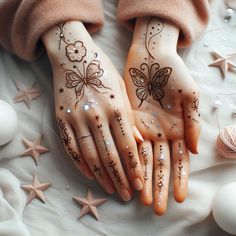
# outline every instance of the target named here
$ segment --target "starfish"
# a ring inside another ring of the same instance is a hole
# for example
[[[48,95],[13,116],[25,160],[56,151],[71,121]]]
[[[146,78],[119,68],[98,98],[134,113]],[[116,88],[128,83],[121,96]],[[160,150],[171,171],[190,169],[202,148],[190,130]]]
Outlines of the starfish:
[[[23,144],[25,145],[27,149],[19,156],[23,157],[30,156],[35,160],[36,164],[37,165],[38,165],[40,153],[41,154],[48,152],[49,150],[45,147],[41,145],[42,137],[42,135],[40,135],[36,140],[32,142],[25,138],[22,139]]]
[[[81,210],[79,218],[80,218],[90,212],[91,212],[96,219],[99,220],[99,218],[97,210],[97,206],[98,206],[104,203],[108,199],[95,199],[90,189],[89,188],[86,198],[74,197],[73,196],[73,200],[82,205],[82,210]]]
[[[24,102],[27,106],[30,109],[32,101],[33,100],[40,96],[42,93],[39,89],[35,88],[37,83],[36,81],[30,88],[26,88],[26,87],[18,83],[17,82],[16,87],[19,92],[19,94],[14,97],[14,102]]]
[[[212,54],[215,58],[216,60],[209,64],[208,66],[217,67],[219,67],[225,79],[226,75],[226,72],[227,74],[228,70],[233,70],[231,69],[236,68],[236,64],[233,63],[230,59],[234,56],[236,55],[236,52],[230,54],[224,57],[217,53],[218,52],[213,51]]]
[[[38,179],[36,174],[34,174],[33,181],[34,182],[30,185],[31,184],[25,185],[21,185],[21,188],[29,192],[26,205],[30,203],[34,198],[38,198],[40,200],[44,203],[46,202],[46,199],[43,193],[43,191],[47,189],[52,184],[48,183],[40,183]]]

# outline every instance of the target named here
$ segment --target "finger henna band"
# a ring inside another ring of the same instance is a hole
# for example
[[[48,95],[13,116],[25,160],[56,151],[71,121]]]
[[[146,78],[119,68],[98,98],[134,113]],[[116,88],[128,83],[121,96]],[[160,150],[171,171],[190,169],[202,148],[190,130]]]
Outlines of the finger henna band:
[[[144,162],[144,180],[147,181],[148,179],[148,172],[147,168],[148,162],[149,148],[147,147],[143,147],[141,153],[138,154],[142,155]]]
[[[159,190],[158,195],[158,201],[157,205],[160,205],[161,203],[162,198],[163,194],[163,189],[165,181],[163,167],[164,167],[166,158],[163,152],[162,145],[160,145],[160,154],[158,158],[158,160],[159,172],[157,176],[157,186]]]

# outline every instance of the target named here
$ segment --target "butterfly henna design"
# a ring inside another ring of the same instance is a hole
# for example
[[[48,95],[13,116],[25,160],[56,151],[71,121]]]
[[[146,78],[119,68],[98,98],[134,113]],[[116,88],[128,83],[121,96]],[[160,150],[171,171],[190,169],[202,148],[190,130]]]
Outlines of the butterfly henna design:
[[[65,77],[66,81],[65,86],[70,89],[74,89],[76,95],[76,99],[78,100],[75,105],[75,109],[80,100],[83,98],[85,91],[86,88],[91,88],[95,91],[101,93],[107,93],[100,90],[103,89],[111,90],[110,88],[105,86],[100,79],[105,71],[101,68],[101,62],[96,59],[97,55],[95,53],[94,59],[89,63],[87,67],[86,66],[87,61],[83,61],[82,66],[83,68],[81,73],[81,70],[75,65],[73,66],[74,70],[67,69],[65,72]]]
[[[140,65],[140,69],[134,68],[130,68],[129,72],[131,77],[134,84],[137,88],[136,90],[136,94],[138,98],[140,101],[139,107],[141,106],[145,99],[146,100],[150,95],[155,101],[159,102],[160,106],[163,108],[162,100],[164,97],[164,89],[163,89],[167,84],[173,68],[167,67],[160,68],[160,66],[158,63],[154,63],[149,67],[148,63],[143,63]]]

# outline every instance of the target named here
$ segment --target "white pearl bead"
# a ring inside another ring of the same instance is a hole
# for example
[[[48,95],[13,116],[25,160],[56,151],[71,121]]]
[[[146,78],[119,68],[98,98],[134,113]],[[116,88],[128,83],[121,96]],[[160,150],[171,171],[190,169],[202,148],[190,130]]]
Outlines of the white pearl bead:
[[[221,105],[221,104],[220,100],[216,100],[212,103],[214,104],[212,105],[214,110],[217,110]]]
[[[226,22],[230,21],[234,13],[233,9],[229,8],[227,9],[226,9],[224,17],[224,21]]]

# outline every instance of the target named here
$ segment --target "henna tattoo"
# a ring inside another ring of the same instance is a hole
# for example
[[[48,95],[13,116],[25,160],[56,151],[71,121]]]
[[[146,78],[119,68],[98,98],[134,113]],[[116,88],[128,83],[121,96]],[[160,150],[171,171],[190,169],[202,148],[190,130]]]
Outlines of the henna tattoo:
[[[118,164],[116,163],[111,159],[111,155],[109,150],[108,147],[109,143],[106,142],[103,130],[102,128],[103,128],[102,124],[98,124],[97,127],[101,135],[102,141],[104,145],[106,153],[106,157],[109,159],[108,166],[109,167],[112,169],[112,172],[115,177],[117,181],[120,185],[123,185],[123,182],[118,170],[116,166]]]
[[[129,168],[132,169],[136,169],[137,168],[137,164],[138,164],[136,160],[134,158],[133,152],[131,151],[129,151],[128,161],[129,163]]]
[[[129,71],[131,77],[134,84],[137,88],[136,91],[136,95],[140,101],[140,103],[138,107],[140,107],[144,101],[145,100],[150,96],[156,101],[159,102],[160,106],[163,108],[162,100],[164,97],[164,91],[163,89],[167,84],[173,68],[167,67],[160,68],[160,66],[158,63],[154,63],[149,67],[148,63],[143,63],[140,65],[140,69],[134,68],[130,68]]]
[[[60,132],[62,137],[62,140],[66,148],[67,147],[71,144],[71,136],[70,138],[69,133],[65,125],[65,121],[64,123],[63,120],[59,118],[57,118]]]
[[[93,170],[93,171],[101,177],[103,178],[101,171],[101,168],[97,167],[94,163]]]
[[[158,163],[159,168],[159,172],[157,176],[158,180],[157,178],[157,185],[159,190],[158,199],[158,205],[160,205],[160,200],[162,197],[162,193],[165,181],[164,177],[164,173],[163,168],[165,164],[165,156],[163,152],[162,145],[160,145],[160,155],[158,159],[159,165]]]
[[[60,132],[62,139],[63,142],[65,147],[68,152],[71,159],[76,163],[80,163],[81,159],[81,158],[78,153],[77,153],[70,147],[71,141],[72,140],[66,127],[65,122],[63,122],[63,120],[57,117],[58,124]]]
[[[59,91],[59,93],[64,93],[64,89],[62,88],[60,88]]]
[[[179,142],[178,149],[177,151],[179,156],[178,165],[178,177],[177,175],[179,182],[179,186],[181,186],[182,179],[183,173],[183,167],[184,169],[183,163],[182,156],[184,153],[181,142]]]
[[[100,91],[100,89],[104,89],[111,90],[111,88],[105,86],[99,78],[102,77],[102,76],[104,72],[102,68],[101,67],[101,62],[97,60],[95,55],[94,58],[88,65],[85,70],[85,61],[83,61],[82,65],[83,69],[82,73],[79,68],[77,66],[73,66],[74,70],[69,70],[69,69],[65,71],[65,76],[66,82],[65,86],[70,89],[74,89],[77,101],[75,105],[75,109],[77,105],[77,104],[83,97],[85,92],[85,88],[91,88],[95,91],[99,93],[107,93],[105,92]]]
[[[149,55],[152,59],[155,59],[151,52],[150,48],[150,44],[155,45],[156,43],[156,42],[152,40],[163,31],[164,27],[164,23],[161,19],[157,18],[155,18],[151,17],[148,21],[146,29],[145,38],[145,47]],[[154,49],[154,46],[152,46],[152,49]],[[157,22],[157,27],[156,25]],[[155,26],[154,24],[155,22]]]
[[[121,130],[122,135],[125,136],[126,133],[125,132],[123,125],[125,124],[121,115],[120,111],[117,110],[119,109],[115,109],[114,112],[114,116],[118,122]]]
[[[197,115],[197,117],[195,117],[193,113],[189,110],[188,113],[187,118],[188,118],[197,123],[199,122],[198,118],[200,117],[199,106],[199,99],[195,96],[195,92],[193,92],[194,97],[193,98],[192,104],[191,105],[192,111],[196,113]]]
[[[143,147],[141,152],[138,154],[142,155],[144,162],[144,180],[147,181],[148,179],[148,172],[147,168],[148,162],[149,148],[147,147]]]
[[[78,40],[72,43],[69,42],[69,40],[66,40],[64,32],[64,24],[58,25],[58,27],[60,32],[59,37],[59,49],[60,51],[62,42],[64,42],[66,46],[65,47],[65,54],[70,62],[75,63],[71,65],[73,65],[73,69],[69,69],[65,68],[65,81],[66,79],[65,86],[69,89],[74,89],[76,97],[75,109],[77,104],[83,97],[85,92],[85,88],[90,88],[99,93],[107,93],[100,89],[109,90],[113,90],[110,88],[105,86],[100,79],[104,75],[104,71],[101,67],[101,62],[97,58],[98,54],[94,52],[94,56],[90,62],[83,59],[87,56],[87,50],[83,42]]]
[[[182,93],[182,89],[180,87],[178,90],[178,93]]]
[[[116,166],[118,164],[116,163],[112,160],[110,161],[109,161],[108,165],[111,169],[112,167],[112,172],[114,175],[117,181],[120,185],[123,185],[123,182],[121,177]]]
[[[110,99],[115,99],[115,94],[110,94],[109,98],[110,96]]]
[[[61,112],[62,111],[64,110],[64,106],[61,105],[59,108]]]
[[[67,150],[69,154],[69,155],[74,162],[76,163],[80,163],[81,159],[81,157],[77,154],[79,153],[74,152],[71,147],[68,147]]]
[[[96,115],[95,118],[98,122],[99,119],[99,115]]]

